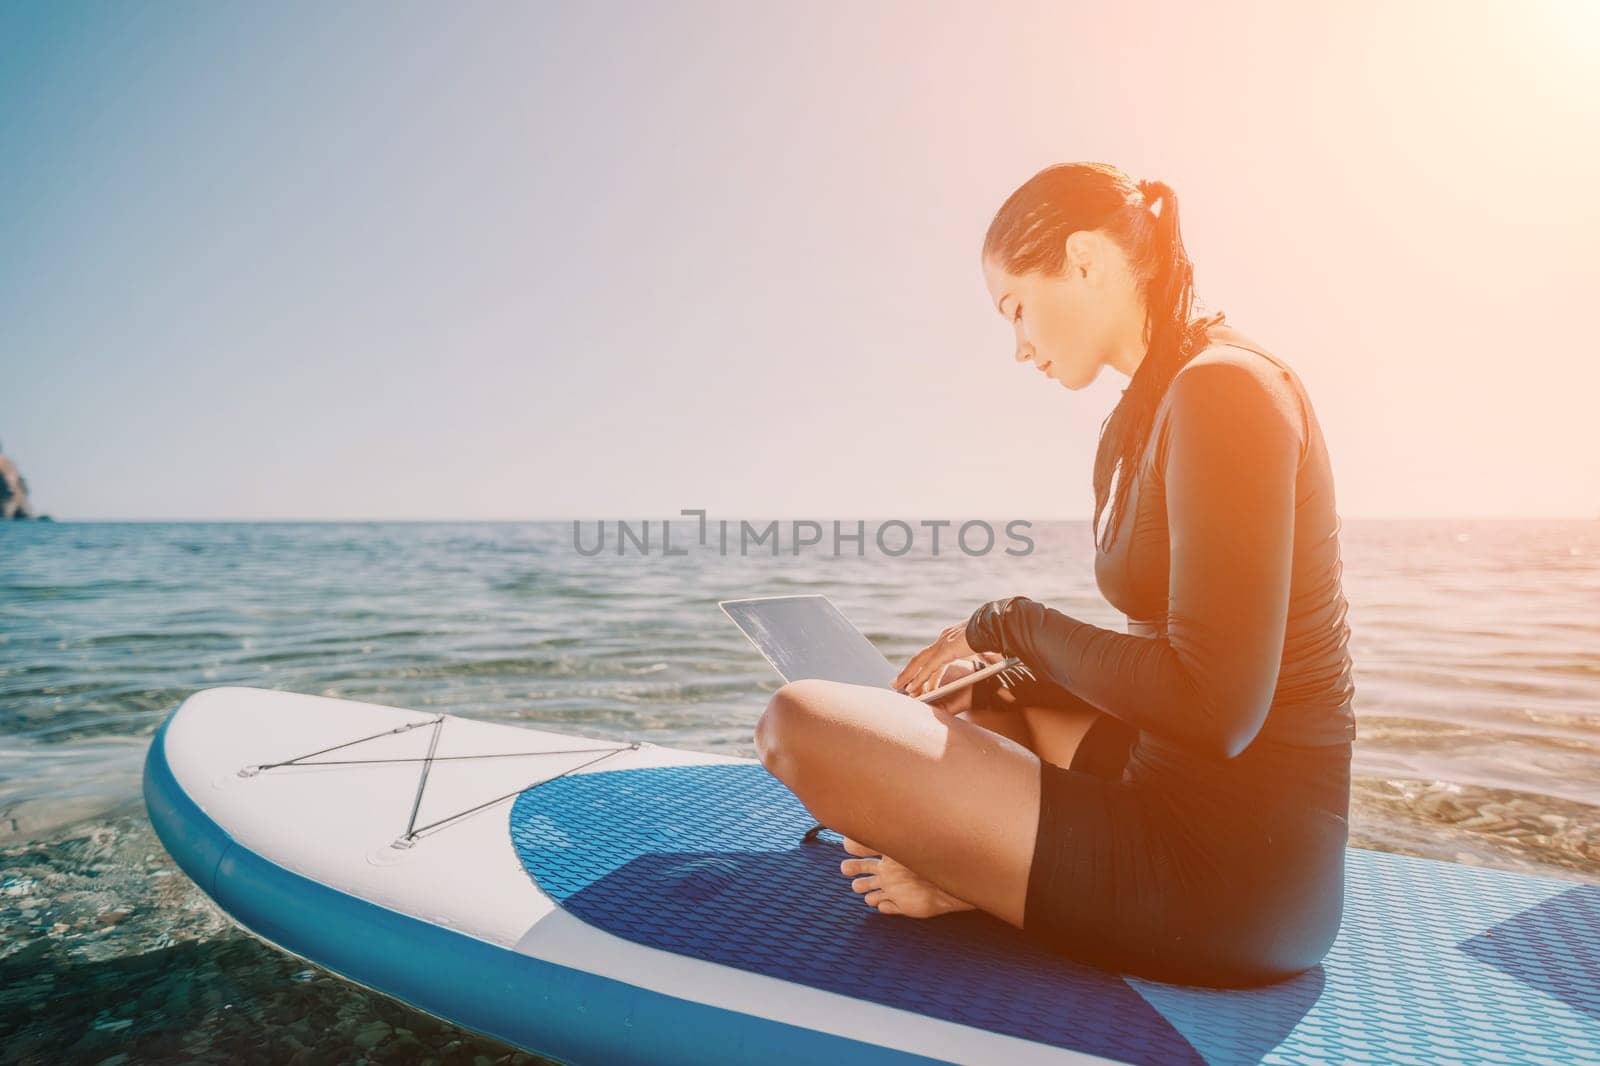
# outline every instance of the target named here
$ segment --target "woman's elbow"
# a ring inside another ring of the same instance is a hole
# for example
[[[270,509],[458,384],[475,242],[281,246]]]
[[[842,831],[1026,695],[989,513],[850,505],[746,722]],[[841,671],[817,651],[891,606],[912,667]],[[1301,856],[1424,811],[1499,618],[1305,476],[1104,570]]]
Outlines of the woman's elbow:
[[[1210,755],[1225,761],[1235,759],[1247,750],[1259,734],[1267,716],[1267,707],[1251,704],[1237,703],[1216,708],[1217,712],[1209,718],[1216,727],[1209,731],[1207,741]]]
[[[1212,759],[1231,760],[1243,753],[1253,742],[1263,726],[1271,700],[1257,693],[1243,693],[1205,684],[1189,673],[1184,676],[1187,683],[1185,718],[1189,745],[1200,754]]]
[[[1255,732],[1248,733],[1237,732],[1222,736],[1213,753],[1220,759],[1225,761],[1234,759],[1241,755],[1254,740]]]

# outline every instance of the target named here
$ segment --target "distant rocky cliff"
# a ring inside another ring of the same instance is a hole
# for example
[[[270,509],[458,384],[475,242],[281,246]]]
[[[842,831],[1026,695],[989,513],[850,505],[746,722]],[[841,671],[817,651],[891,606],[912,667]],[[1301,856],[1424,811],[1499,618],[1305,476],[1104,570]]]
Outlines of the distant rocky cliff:
[[[37,518],[29,498],[26,479],[22,477],[15,463],[0,448],[0,520]]]

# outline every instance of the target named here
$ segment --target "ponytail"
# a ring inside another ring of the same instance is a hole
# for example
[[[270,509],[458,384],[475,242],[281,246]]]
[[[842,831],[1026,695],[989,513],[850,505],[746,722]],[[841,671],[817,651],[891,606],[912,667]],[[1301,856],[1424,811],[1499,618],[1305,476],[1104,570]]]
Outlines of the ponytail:
[[[1142,210],[1153,215],[1150,237],[1151,271],[1144,277],[1147,352],[1113,412],[1105,419],[1094,465],[1095,512],[1091,527],[1097,548],[1101,548],[1100,517],[1107,503],[1112,477],[1116,471],[1116,491],[1106,529],[1105,549],[1114,543],[1126,508],[1129,486],[1148,439],[1159,402],[1178,371],[1192,358],[1196,332],[1190,328],[1193,305],[1193,268],[1182,242],[1177,198],[1170,186],[1160,181],[1138,182]]]

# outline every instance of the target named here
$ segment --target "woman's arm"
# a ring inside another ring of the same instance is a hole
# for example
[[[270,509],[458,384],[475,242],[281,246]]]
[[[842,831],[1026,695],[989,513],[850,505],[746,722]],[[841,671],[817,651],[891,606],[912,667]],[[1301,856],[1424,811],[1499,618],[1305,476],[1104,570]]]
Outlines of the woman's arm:
[[[1120,633],[1083,622],[1019,595],[980,606],[967,622],[966,637],[973,650],[1017,655],[1040,675],[1130,725],[1219,758],[1232,758],[1244,750],[1260,731],[1276,688],[1286,630],[1293,551],[1297,473],[1304,444],[1298,415],[1247,367],[1227,360],[1187,366],[1173,381],[1164,479],[1171,554],[1167,634],[1153,638]]]

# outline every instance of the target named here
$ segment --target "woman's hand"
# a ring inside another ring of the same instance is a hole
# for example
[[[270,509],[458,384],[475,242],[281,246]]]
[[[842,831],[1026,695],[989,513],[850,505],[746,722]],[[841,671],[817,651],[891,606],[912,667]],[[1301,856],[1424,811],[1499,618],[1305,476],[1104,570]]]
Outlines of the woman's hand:
[[[965,623],[959,623],[945,628],[934,642],[914,655],[893,681],[893,688],[912,696],[918,696],[937,687],[941,674],[946,666],[960,659],[969,659],[977,654],[968,644],[965,635]]]
[[[939,689],[1002,659],[998,652],[976,653],[970,658],[957,660],[946,665],[939,674],[934,687]],[[953,715],[963,714],[972,709],[972,702],[978,686],[970,685],[937,700],[931,701],[929,705]]]

